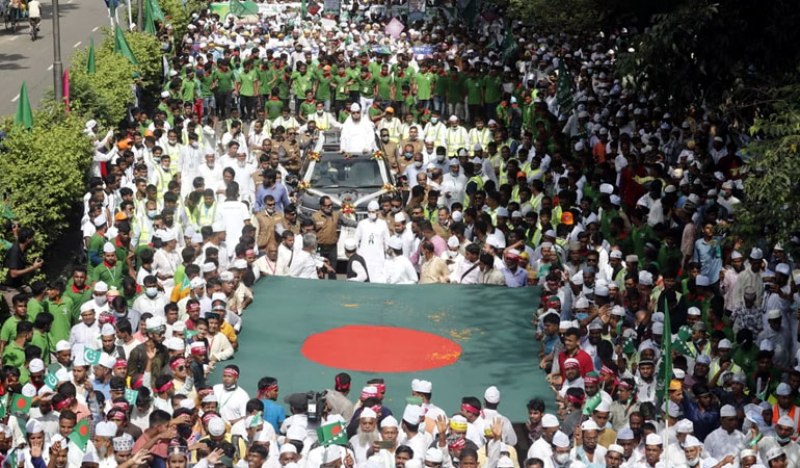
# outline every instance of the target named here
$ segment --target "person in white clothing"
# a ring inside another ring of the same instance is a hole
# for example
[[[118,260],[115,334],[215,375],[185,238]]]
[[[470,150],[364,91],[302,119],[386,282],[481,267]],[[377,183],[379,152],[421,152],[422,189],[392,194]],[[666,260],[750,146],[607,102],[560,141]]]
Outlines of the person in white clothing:
[[[385,276],[385,282],[388,284],[416,284],[418,281],[418,275],[412,263],[407,257],[403,255],[403,240],[397,236],[392,236],[388,241],[389,253],[389,257],[386,261],[384,268]]]
[[[470,244],[465,247],[465,251],[463,257],[459,257],[459,261],[456,262],[450,276],[450,282],[457,284],[478,284],[478,280],[480,272],[479,265],[480,248],[475,244]]]
[[[317,247],[317,242],[316,235],[312,233],[307,233],[302,235],[303,248],[296,253],[293,263],[289,270],[289,276],[308,279],[319,279],[318,269],[326,266],[316,253]]]
[[[737,410],[731,405],[725,405],[720,408],[720,427],[708,434],[704,442],[707,452],[713,459],[722,460],[729,456],[735,457],[744,447],[746,440],[746,436],[736,428],[738,424]]]
[[[246,405],[250,398],[248,394],[245,390],[238,386],[239,370],[238,366],[231,364],[224,367],[222,378],[222,383],[214,386],[213,390],[218,402],[218,410],[221,417],[226,423],[232,425],[244,418],[247,414]]]
[[[244,226],[250,224],[250,211],[247,205],[243,202],[238,200],[239,192],[239,185],[235,182],[231,182],[226,189],[226,199],[219,207],[219,212],[222,222],[225,226],[226,238],[230,240],[234,246],[242,235],[242,230]],[[232,256],[233,248],[228,254]]]
[[[383,269],[385,260],[385,250],[390,235],[387,223],[383,220],[378,218],[379,205],[377,201],[373,200],[368,204],[368,217],[360,221],[357,226],[355,237],[358,247],[358,254],[363,257],[366,263],[368,274],[371,282],[383,282],[384,273]]]
[[[164,293],[159,288],[157,278],[153,275],[146,275],[143,280],[143,290],[144,294],[139,295],[134,302],[132,308],[142,314],[149,313],[156,317],[165,317],[164,307],[167,303]]]
[[[94,346],[97,337],[100,333],[99,323],[96,319],[95,301],[88,301],[80,306],[80,317],[81,321],[72,327],[70,334],[70,345],[74,347],[76,345]]]
[[[174,276],[177,268],[181,262],[180,254],[176,250],[177,242],[173,230],[160,230],[155,234],[161,241],[161,247],[154,252],[152,267],[157,277],[165,290],[171,290],[174,285]]]
[[[440,190],[444,198],[445,203],[449,208],[454,203],[462,203],[464,199],[464,193],[467,183],[467,179],[461,170],[458,158],[450,158],[448,164],[448,171],[444,175],[440,186]]]
[[[350,108],[350,115],[342,126],[340,137],[340,151],[345,153],[354,154],[372,153],[377,149],[374,124],[368,119],[363,118],[361,112],[361,108],[358,103],[353,103]]]

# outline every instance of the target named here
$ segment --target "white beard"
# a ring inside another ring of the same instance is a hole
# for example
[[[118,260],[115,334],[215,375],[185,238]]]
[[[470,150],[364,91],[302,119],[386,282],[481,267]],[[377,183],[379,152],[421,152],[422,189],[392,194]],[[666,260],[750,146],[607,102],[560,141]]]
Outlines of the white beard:
[[[357,432],[357,438],[360,445],[369,447],[372,446],[372,443],[381,440],[380,434],[377,429],[373,431],[369,432],[364,432],[359,428]]]

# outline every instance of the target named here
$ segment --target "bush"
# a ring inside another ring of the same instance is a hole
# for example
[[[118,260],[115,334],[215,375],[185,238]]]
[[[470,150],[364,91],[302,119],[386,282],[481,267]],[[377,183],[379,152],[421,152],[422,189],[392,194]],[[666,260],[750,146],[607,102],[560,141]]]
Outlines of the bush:
[[[95,48],[96,72],[90,75],[86,71],[86,63],[89,52],[85,49],[77,52],[74,56],[70,79],[70,92],[71,106],[74,112],[81,113],[102,123],[106,126],[115,125],[124,117],[128,107],[134,102],[134,93],[131,85],[134,73],[136,69],[127,59],[113,52],[113,40],[107,39],[105,43],[112,43],[111,49],[104,46]]]
[[[0,185],[8,194],[8,201],[21,224],[33,228],[36,232],[36,244],[39,248],[52,245],[68,226],[68,214],[73,206],[80,200],[84,192],[86,174],[94,153],[93,144],[83,133],[84,123],[79,115],[65,112],[63,107],[51,103],[34,112],[34,127],[29,131],[15,125],[8,120],[5,125],[7,133],[0,163]]]

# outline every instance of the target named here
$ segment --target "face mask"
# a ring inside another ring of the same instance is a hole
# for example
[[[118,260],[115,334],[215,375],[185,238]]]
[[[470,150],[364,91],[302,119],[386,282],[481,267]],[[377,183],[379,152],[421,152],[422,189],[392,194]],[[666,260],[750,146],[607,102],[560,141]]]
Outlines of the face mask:
[[[370,220],[376,220],[377,218],[377,213],[368,213],[368,216]]]
[[[318,110],[317,113],[317,115],[321,115],[319,116],[323,115],[323,111],[322,110]]]
[[[392,206],[391,211],[393,213],[397,213],[401,211],[401,207]]]
[[[457,256],[458,252],[456,251],[448,251],[447,254],[449,258],[455,258]]]
[[[442,162],[445,158],[445,155],[437,155],[437,160],[438,162]]]
[[[274,214],[275,210],[274,208],[266,208],[266,213],[270,215]]]
[[[146,295],[151,298],[153,298],[157,295],[158,291],[156,287],[147,287],[145,290]]]
[[[781,444],[786,444],[790,442],[791,441],[791,437],[780,437],[776,436],[777,441]]]
[[[433,124],[439,123],[438,122],[439,119],[436,117],[432,117],[430,121],[431,121],[432,125]]]
[[[560,453],[555,455],[555,459],[558,464],[561,465],[565,464],[570,460],[570,456],[569,453]]]
[[[97,304],[101,305],[105,305],[107,302],[107,296],[103,295],[104,296],[94,296],[94,299]]]
[[[155,218],[157,214],[157,210],[148,210],[147,215],[149,219],[153,219]]]
[[[191,145],[193,148],[197,148],[199,145],[198,143],[193,141],[191,144]]]
[[[584,320],[588,317],[588,313],[584,313],[578,312],[580,313],[576,313],[576,317],[579,321],[583,321]]]
[[[421,168],[422,166],[422,161],[415,161],[415,163],[414,164],[416,168]]]
[[[407,153],[403,153],[403,157],[408,160],[409,160],[413,157],[413,153],[409,152],[405,152]]]
[[[384,142],[389,142],[390,138],[387,136],[383,136],[382,138],[381,136],[381,141]]]

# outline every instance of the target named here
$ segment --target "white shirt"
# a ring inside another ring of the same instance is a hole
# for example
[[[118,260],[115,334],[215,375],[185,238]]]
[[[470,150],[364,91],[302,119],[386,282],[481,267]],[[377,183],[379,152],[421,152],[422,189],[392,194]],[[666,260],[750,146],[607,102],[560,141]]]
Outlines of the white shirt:
[[[318,279],[317,270],[317,261],[310,253],[304,250],[300,250],[299,252],[296,252],[292,265],[289,269],[289,276],[307,279]]]
[[[459,257],[459,259],[455,264],[455,266],[450,276],[450,282],[458,284],[478,284],[478,280],[480,272],[478,265],[478,262],[473,263],[462,257]]]
[[[245,224],[245,220],[250,220],[250,214],[247,206],[242,202],[234,200],[227,200],[220,204],[218,211],[221,216],[226,228],[226,241],[234,245],[238,244],[239,240],[242,235],[242,229]]]
[[[373,152],[376,148],[374,125],[367,119],[363,117],[357,122],[353,122],[352,117],[348,117],[342,127],[340,138],[340,151],[353,154],[360,154],[366,152]]]
[[[735,430],[729,434],[729,433],[720,427],[709,434],[704,441],[704,445],[706,450],[710,456],[719,460],[723,459],[726,455],[732,455],[736,456],[744,447],[746,437],[741,431]]]
[[[100,330],[99,323],[96,319],[91,326],[88,326],[84,323],[82,321],[72,327],[70,335],[70,345],[74,347],[75,345],[80,344],[91,347],[95,344],[96,337],[100,335]]]
[[[250,398],[248,394],[245,390],[238,386],[232,391],[225,390],[223,384],[218,384],[213,387],[214,393],[218,400],[218,406],[220,415],[224,421],[228,422],[240,419],[246,416],[246,405]]]
[[[401,255],[388,259],[384,265],[385,279],[387,284],[416,284],[418,280],[416,271],[410,260],[406,257]]]

